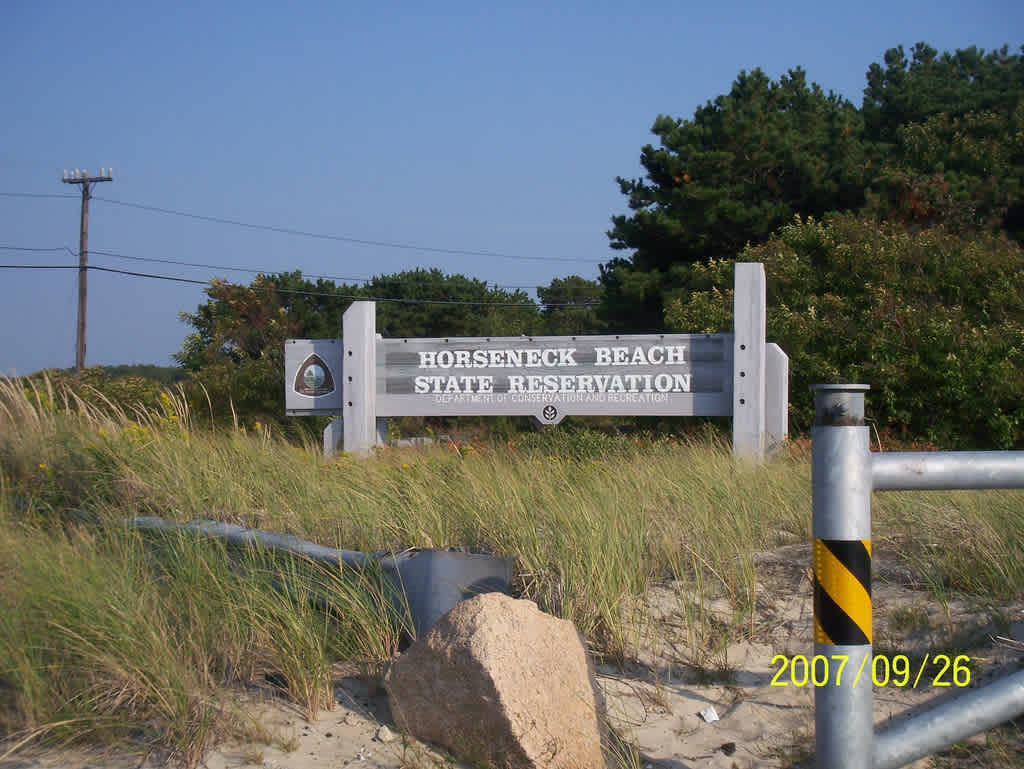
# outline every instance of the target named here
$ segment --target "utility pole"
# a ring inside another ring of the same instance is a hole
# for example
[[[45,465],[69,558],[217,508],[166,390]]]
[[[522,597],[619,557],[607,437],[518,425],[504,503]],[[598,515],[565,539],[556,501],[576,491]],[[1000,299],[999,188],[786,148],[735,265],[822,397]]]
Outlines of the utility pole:
[[[102,168],[100,176],[90,177],[89,172],[76,169],[70,172],[64,169],[63,183],[81,185],[82,202],[81,207],[80,230],[78,311],[76,345],[76,376],[80,376],[85,364],[87,281],[88,215],[91,196],[91,184],[96,183],[113,181],[112,169]]]

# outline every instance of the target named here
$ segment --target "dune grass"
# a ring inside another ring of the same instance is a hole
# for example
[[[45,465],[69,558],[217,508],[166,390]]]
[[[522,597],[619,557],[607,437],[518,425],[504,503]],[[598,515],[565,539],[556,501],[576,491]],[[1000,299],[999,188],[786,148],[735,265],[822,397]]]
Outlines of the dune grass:
[[[322,544],[370,552],[418,547],[472,546],[516,558],[516,593],[577,624],[594,653],[614,661],[629,658],[636,643],[638,599],[653,584],[675,579],[699,596],[728,598],[735,611],[732,633],[743,633],[755,601],[754,552],[810,538],[810,472],[807,454],[795,451],[764,467],[735,462],[728,447],[710,440],[611,437],[594,432],[549,431],[491,444],[383,451],[373,459],[323,458],[315,446],[290,446],[265,427],[216,431],[194,426],[183,398],[168,391],[158,411],[89,405],[71,394],[0,379],[0,732],[13,746],[36,739],[126,741],[195,767],[208,747],[239,726],[226,692],[270,675],[310,717],[333,703],[330,666],[341,659],[377,667],[396,651],[406,619],[392,609],[379,576],[250,550],[236,551],[183,532],[144,536],[123,523],[132,516],[155,515],[174,520],[212,519],[301,536]],[[936,594],[955,589],[998,598],[1024,596],[1024,495],[1012,491],[979,494],[877,495],[875,534],[902,554]],[[721,643],[721,630],[697,610],[687,631],[693,647]]]
[[[230,703],[222,697],[225,687],[260,681],[272,673],[285,695],[311,717],[333,705],[331,661],[346,658],[370,664],[383,661],[396,651],[402,625],[371,572],[349,573],[252,549],[231,552],[222,544],[182,531],[144,535],[112,522],[56,528],[24,523],[13,514],[8,495],[0,507],[0,682],[10,694],[0,721],[5,732],[58,740],[95,739],[162,753],[186,766],[195,766],[208,747],[235,728]]]

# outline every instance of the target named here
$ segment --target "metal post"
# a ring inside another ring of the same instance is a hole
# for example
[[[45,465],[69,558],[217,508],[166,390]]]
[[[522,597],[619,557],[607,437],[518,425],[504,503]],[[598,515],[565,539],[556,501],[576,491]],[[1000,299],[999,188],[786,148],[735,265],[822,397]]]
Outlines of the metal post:
[[[812,430],[812,489],[813,497],[815,665],[828,664],[828,683],[815,689],[817,761],[818,769],[893,769],[1024,713],[1024,671],[961,696],[873,735],[870,570],[870,497],[872,491],[911,490],[1024,488],[1024,452],[870,453],[868,429],[864,424],[864,385],[816,385],[815,424]]]
[[[822,679],[827,668],[827,682],[815,688],[816,755],[818,769],[871,769],[873,744],[870,567],[871,554],[870,511],[872,473],[869,444],[869,430],[864,421],[864,395],[868,385],[818,385],[811,388],[815,391],[815,423],[812,429],[812,516],[814,564],[814,668]]]

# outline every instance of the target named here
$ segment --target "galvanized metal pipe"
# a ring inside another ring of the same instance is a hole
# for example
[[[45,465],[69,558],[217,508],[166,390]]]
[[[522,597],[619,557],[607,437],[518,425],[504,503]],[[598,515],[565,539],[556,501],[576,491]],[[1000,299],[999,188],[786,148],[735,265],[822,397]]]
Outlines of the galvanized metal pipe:
[[[812,429],[812,469],[814,550],[815,654],[833,659],[846,657],[848,666],[866,668],[868,675],[857,692],[858,679],[848,676],[842,685],[830,675],[826,685],[816,688],[816,740],[818,769],[894,769],[1024,713],[1024,671],[968,693],[873,735],[872,731],[870,561],[870,493],[874,490],[989,489],[1024,488],[1024,452],[870,453],[864,418],[864,385],[815,385],[815,425]]]
[[[874,752],[874,769],[894,769],[936,752],[974,734],[984,731],[1024,713],[1024,671],[1020,671],[980,688],[969,691],[934,708],[905,721],[897,723],[875,735]]]
[[[247,529],[238,525],[208,520],[193,521],[188,523],[169,521],[156,517],[136,517],[125,522],[130,526],[140,529],[152,529],[168,531],[179,530],[193,531],[214,538],[218,538],[234,545],[265,548],[272,551],[288,552],[333,566],[342,565],[364,567],[373,561],[375,557],[362,552],[330,548],[301,539],[293,535],[286,535],[254,529]]]
[[[514,559],[484,554],[432,549],[411,549],[395,554],[380,552],[373,554],[325,547],[296,537],[209,520],[180,523],[156,517],[138,517],[125,521],[126,525],[145,530],[174,531],[189,531],[236,545],[290,553],[332,566],[364,568],[376,563],[395,587],[394,604],[400,614],[408,608],[414,637],[421,637],[449,610],[459,601],[481,593],[497,591],[507,593],[513,577]]]
[[[1024,451],[965,451],[961,452],[885,452],[872,454],[872,468],[873,488],[878,491],[889,490],[986,489],[1024,488]]]
[[[814,664],[828,672],[824,685],[815,687],[816,756],[818,769],[871,769],[873,736],[870,571],[871,536],[870,505],[872,478],[868,428],[864,420],[864,395],[867,385],[817,385],[815,389],[815,424],[812,428],[812,496],[814,551]]]

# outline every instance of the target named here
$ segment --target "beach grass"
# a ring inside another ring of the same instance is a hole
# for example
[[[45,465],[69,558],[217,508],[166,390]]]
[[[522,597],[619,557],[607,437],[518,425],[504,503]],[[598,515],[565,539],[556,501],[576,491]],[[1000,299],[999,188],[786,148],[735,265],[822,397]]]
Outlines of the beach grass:
[[[367,552],[464,546],[515,558],[515,593],[576,624],[594,654],[607,661],[627,661],[635,652],[645,593],[655,584],[682,583],[697,600],[685,632],[695,652],[749,632],[756,596],[755,553],[810,538],[810,462],[807,450],[793,447],[763,466],[736,461],[721,440],[609,435],[588,430],[550,429],[512,439],[382,451],[367,460],[343,454],[327,460],[315,445],[295,446],[261,424],[214,429],[196,426],[180,393],[166,392],[157,410],[84,402],[72,392],[0,379],[0,734],[7,749],[41,741],[110,741],[158,751],[188,767],[196,766],[209,747],[238,729],[227,692],[270,680],[309,717],[333,705],[331,666],[338,661],[356,662],[372,673],[396,652],[409,619],[396,609],[379,574],[251,549],[234,549],[186,531],[145,533],[124,524],[138,515],[177,521],[209,519],[295,535],[324,545]],[[899,554],[938,599],[951,590],[996,599],[1024,596],[1024,494],[1016,492],[875,495],[874,537]],[[711,621],[700,599],[725,597],[733,609],[730,626]]]

